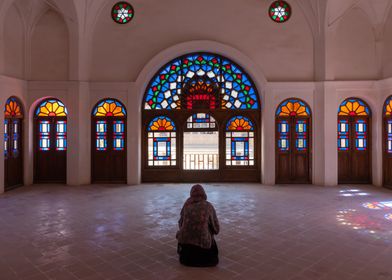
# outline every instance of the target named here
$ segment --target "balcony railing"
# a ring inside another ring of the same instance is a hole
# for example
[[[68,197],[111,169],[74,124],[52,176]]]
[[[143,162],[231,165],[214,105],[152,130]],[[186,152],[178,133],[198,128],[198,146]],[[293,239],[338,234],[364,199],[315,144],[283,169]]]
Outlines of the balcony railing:
[[[219,154],[184,154],[184,158],[183,165],[184,170],[218,170],[219,168]]]

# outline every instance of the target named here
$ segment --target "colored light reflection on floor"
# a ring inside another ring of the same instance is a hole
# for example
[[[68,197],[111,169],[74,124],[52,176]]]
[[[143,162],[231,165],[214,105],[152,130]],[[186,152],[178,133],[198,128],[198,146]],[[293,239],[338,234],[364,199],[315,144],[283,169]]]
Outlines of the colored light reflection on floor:
[[[363,207],[368,209],[377,210],[387,210],[392,209],[392,201],[386,201],[384,202],[367,202],[362,204]]]
[[[370,194],[365,192],[364,192],[358,189],[346,189],[344,190],[340,190],[339,192],[339,196],[346,197],[365,196],[367,196]]]
[[[385,219],[386,219],[390,221],[392,221],[392,213],[389,213],[385,215]]]

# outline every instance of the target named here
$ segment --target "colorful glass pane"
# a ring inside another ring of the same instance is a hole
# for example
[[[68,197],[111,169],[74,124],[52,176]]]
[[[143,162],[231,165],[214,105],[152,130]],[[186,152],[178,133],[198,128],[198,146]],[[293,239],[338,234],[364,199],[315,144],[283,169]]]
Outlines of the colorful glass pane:
[[[296,120],[295,134],[296,140],[295,138],[296,143],[296,147],[297,151],[306,151],[307,149],[308,142],[307,137],[307,121],[305,120]]]
[[[187,123],[187,128],[190,129],[202,129],[215,128],[217,127],[216,122],[214,118],[208,114],[204,113],[197,113],[199,114],[195,114],[188,118]]]
[[[386,130],[387,134],[387,142],[386,149],[388,153],[392,153],[392,119],[388,119],[387,122]]]
[[[181,104],[181,95],[184,94],[183,89],[190,83],[192,79],[199,78],[218,84],[220,88],[220,109],[259,109],[258,98],[258,94],[253,83],[245,72],[237,65],[231,61],[218,55],[207,53],[194,53],[173,60],[163,67],[152,79],[146,92],[144,109],[149,110],[164,109],[168,110],[175,109],[186,109],[185,105]]]
[[[132,6],[129,3],[125,2],[117,2],[113,7],[111,12],[112,18],[115,22],[121,24],[125,24],[131,21],[134,16],[134,10]]]
[[[40,121],[39,124],[39,149],[42,151],[49,151],[50,149],[50,122],[48,121]]]
[[[269,15],[272,20],[279,23],[287,21],[290,18],[291,14],[291,8],[289,4],[285,1],[274,1],[270,6],[269,11]]]
[[[65,121],[58,121],[56,125],[56,150],[59,151],[66,151],[67,149],[67,122]]]
[[[391,96],[386,100],[384,108],[384,112],[385,116],[391,116],[392,114],[392,96]]]
[[[247,118],[242,116],[237,116],[235,117],[234,117],[228,121],[226,128],[227,131],[252,131],[254,130],[254,126],[252,122]]]
[[[96,150],[99,151],[106,151],[107,149],[107,121],[103,120],[100,120],[96,121]]]
[[[290,130],[289,132],[290,127],[289,126],[289,122],[286,120],[279,120],[278,123],[278,147],[281,152],[285,152],[289,151],[290,147],[289,134]]]
[[[366,151],[367,149],[367,122],[364,120],[360,119],[355,121],[355,146],[356,150],[361,151]]]
[[[123,120],[113,121],[113,150],[118,151],[122,151],[124,150],[125,136],[125,124]]]
[[[226,166],[252,166],[255,164],[254,151],[254,132],[246,131],[230,131],[226,133]]]
[[[338,115],[341,116],[368,116],[370,115],[370,111],[368,107],[362,100],[355,98],[349,98],[342,102],[339,109]]]
[[[126,116],[126,111],[123,105],[119,102],[113,99],[106,99],[102,101],[94,108],[93,113],[93,115],[97,117],[122,117]]]
[[[44,101],[38,106],[38,107],[36,111],[36,116],[41,117],[66,117],[68,113],[66,108],[64,104],[60,101],[55,99],[48,99]]]
[[[348,151],[349,149],[349,124],[348,120],[339,120],[338,127],[338,150],[341,151]]]
[[[4,155],[6,159],[8,157],[8,153],[9,137],[9,131],[8,133],[9,124],[10,120],[6,119],[4,121]]]
[[[13,97],[10,97],[7,101],[5,107],[5,118],[19,118],[23,117],[22,110],[20,105],[17,99]]]
[[[160,116],[155,118],[150,122],[150,123],[148,127],[148,131],[175,131],[176,129],[175,125],[174,124],[170,119],[164,116]]]
[[[277,116],[281,117],[300,116],[307,117],[311,115],[310,110],[306,103],[300,100],[296,99],[289,99],[280,104],[276,113]]]

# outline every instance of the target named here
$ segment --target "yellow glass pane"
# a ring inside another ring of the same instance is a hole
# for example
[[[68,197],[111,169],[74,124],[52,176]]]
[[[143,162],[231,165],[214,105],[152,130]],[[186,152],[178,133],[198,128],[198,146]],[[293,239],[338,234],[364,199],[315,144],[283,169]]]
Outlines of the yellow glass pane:
[[[301,106],[297,111],[297,115],[307,115],[306,110],[307,109],[303,106]]]
[[[103,108],[106,112],[110,112],[110,105],[108,103],[104,103],[102,107],[103,107]]]
[[[289,111],[290,112],[294,111],[294,106],[292,102],[288,102],[287,105],[286,105]]]
[[[60,107],[58,103],[56,101],[54,104],[53,102],[52,109],[54,111],[51,111],[57,113],[57,109]]]
[[[48,102],[45,107],[46,107],[49,113],[53,112],[53,104],[49,102]]]
[[[355,102],[353,103],[353,107],[352,111],[356,112],[357,111],[359,107],[364,107],[360,105],[359,102]]]
[[[106,112],[108,111],[104,111],[106,110],[102,107],[99,107],[97,111],[98,112],[97,115],[102,116],[106,116]]]
[[[113,113],[116,107],[117,107],[115,103],[111,103],[109,106],[109,112],[112,112]]]
[[[301,106],[299,102],[295,102],[297,103],[294,103],[293,107],[293,111],[297,112],[298,110]]]
[[[113,115],[116,116],[124,116],[124,114],[122,112],[122,108],[120,107],[116,107],[113,112]]]
[[[41,107],[40,109],[40,113],[39,116],[47,116],[49,114],[49,110],[45,107]]]
[[[282,113],[280,114],[284,113],[282,114],[289,115],[290,114],[290,110],[285,106],[283,107],[282,108]]]
[[[365,112],[365,116],[366,115],[365,108],[364,106],[358,106],[358,107],[355,111],[358,115],[364,112]]]
[[[353,103],[351,102],[347,102],[346,106],[349,112],[352,112],[353,110]]]

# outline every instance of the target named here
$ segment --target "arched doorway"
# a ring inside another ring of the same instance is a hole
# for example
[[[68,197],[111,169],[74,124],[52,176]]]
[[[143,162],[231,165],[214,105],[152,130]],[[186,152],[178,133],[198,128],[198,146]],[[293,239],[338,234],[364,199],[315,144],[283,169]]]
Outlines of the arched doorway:
[[[383,114],[383,182],[384,186],[389,187],[387,188],[392,188],[392,96],[387,98],[387,99],[384,105]]]
[[[5,164],[4,169],[5,189],[6,191],[19,186],[23,185],[23,143],[22,139],[23,131],[23,111],[21,103],[19,99],[15,97],[10,97],[6,103],[4,113],[4,154]]]
[[[67,110],[65,106],[59,99],[49,98],[44,100],[36,107],[34,123],[34,183],[66,183],[67,157]]]
[[[276,183],[302,183],[306,184],[312,182],[311,175],[312,135],[311,110],[307,104],[303,101],[295,98],[291,98],[284,101],[280,104],[276,112],[276,150]]]
[[[92,166],[91,179],[93,183],[126,183],[127,179],[126,136],[126,110],[124,105],[119,100],[108,98],[98,102],[94,108],[92,114],[92,141],[91,145],[92,151]]]
[[[219,55],[208,53],[193,53],[174,59],[163,67],[152,79],[146,91],[144,99],[142,121],[143,131],[142,182],[196,182],[233,181],[260,182],[260,155],[259,151],[260,141],[259,135],[260,123],[260,104],[258,94],[253,82],[240,66],[226,58]],[[239,131],[243,128],[239,126],[237,131],[225,129],[233,117],[238,117],[238,121],[248,120],[252,125],[252,130]],[[233,141],[234,145],[238,149],[233,160],[227,145],[232,145],[226,141]],[[247,150],[248,143],[252,143],[253,151]],[[253,158],[249,160],[246,153],[252,153]],[[251,138],[244,136],[245,132],[252,136]],[[164,128],[163,124],[167,125],[173,129]],[[158,125],[152,126],[153,122]]]
[[[338,113],[338,183],[341,184],[346,183],[369,184],[372,182],[371,166],[371,113],[368,105],[362,100],[358,98],[348,98],[341,103]]]

